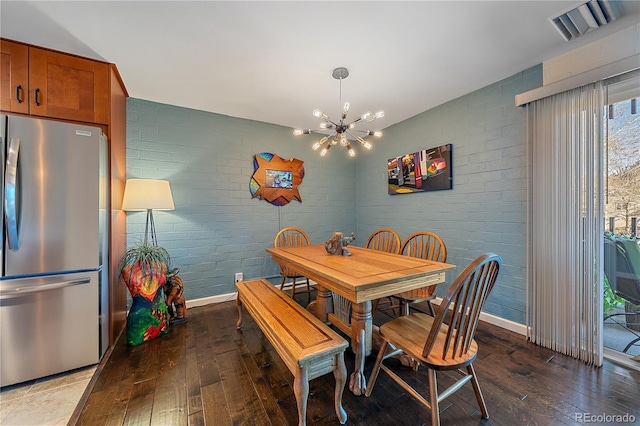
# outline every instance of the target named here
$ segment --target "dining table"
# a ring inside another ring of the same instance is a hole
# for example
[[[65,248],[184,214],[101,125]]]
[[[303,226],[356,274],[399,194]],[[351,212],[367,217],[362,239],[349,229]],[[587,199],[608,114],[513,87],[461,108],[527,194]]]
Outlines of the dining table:
[[[438,284],[444,282],[446,272],[455,269],[455,265],[353,246],[349,246],[350,255],[331,255],[325,248],[325,244],[312,244],[307,245],[271,248],[265,249],[278,264],[292,269],[318,284],[316,300],[310,303],[306,308],[323,321],[330,323],[350,337],[352,349],[355,355],[355,368],[349,380],[349,390],[356,395],[361,395],[366,388],[366,380],[364,374],[364,358],[371,353],[372,345],[373,327],[371,307],[372,301],[406,291]]]

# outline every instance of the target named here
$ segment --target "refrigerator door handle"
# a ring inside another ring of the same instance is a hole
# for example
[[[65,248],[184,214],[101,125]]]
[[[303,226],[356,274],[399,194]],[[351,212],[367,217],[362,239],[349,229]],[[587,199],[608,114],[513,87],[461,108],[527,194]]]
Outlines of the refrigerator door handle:
[[[19,154],[21,142],[20,138],[10,138],[7,154],[6,165],[6,171],[4,192],[5,214],[5,219],[7,230],[7,240],[9,249],[15,251],[19,249],[20,245],[18,223],[19,193],[20,191],[18,178]]]
[[[19,295],[38,292],[55,290],[76,285],[87,284],[91,282],[91,277],[86,277],[75,280],[64,281],[43,285],[32,286],[17,288],[7,291],[3,291],[0,295],[4,296],[11,295]]]

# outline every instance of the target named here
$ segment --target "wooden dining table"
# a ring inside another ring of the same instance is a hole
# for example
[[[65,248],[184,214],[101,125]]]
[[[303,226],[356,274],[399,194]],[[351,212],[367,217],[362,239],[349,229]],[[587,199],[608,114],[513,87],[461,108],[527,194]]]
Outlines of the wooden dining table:
[[[446,271],[455,269],[455,265],[367,249],[349,245],[350,256],[332,255],[327,252],[323,243],[304,246],[267,248],[274,261],[293,270],[317,283],[317,298],[307,308],[323,321],[331,323],[351,338],[351,346],[355,354],[356,365],[349,382],[349,389],[356,395],[361,395],[366,388],[366,380],[364,376],[364,358],[371,353],[372,345],[372,301],[401,292],[438,284],[444,282]]]

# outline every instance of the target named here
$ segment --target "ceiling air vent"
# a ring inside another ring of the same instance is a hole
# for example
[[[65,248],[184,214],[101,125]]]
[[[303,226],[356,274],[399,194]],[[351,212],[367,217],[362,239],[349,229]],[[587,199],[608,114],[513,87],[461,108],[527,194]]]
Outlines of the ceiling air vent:
[[[591,0],[567,11],[557,16],[549,18],[551,22],[565,40],[568,41],[584,34],[589,31],[600,27],[620,17],[620,11],[617,1],[601,0]]]

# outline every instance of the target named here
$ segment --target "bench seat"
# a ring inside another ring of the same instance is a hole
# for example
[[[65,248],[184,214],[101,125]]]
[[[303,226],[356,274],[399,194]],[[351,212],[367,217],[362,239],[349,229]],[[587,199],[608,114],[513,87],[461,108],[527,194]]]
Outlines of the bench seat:
[[[247,310],[294,376],[294,391],[297,403],[300,426],[306,425],[306,409],[309,390],[309,380],[333,371],[336,382],[334,399],[336,413],[342,425],[347,421],[347,415],[342,406],[342,395],[346,380],[347,371],[344,361],[344,352],[348,345],[347,341],[321,321],[303,308],[285,293],[277,288],[265,279],[236,282],[238,292],[237,303],[239,317],[236,328],[240,329],[242,321],[242,305]]]

